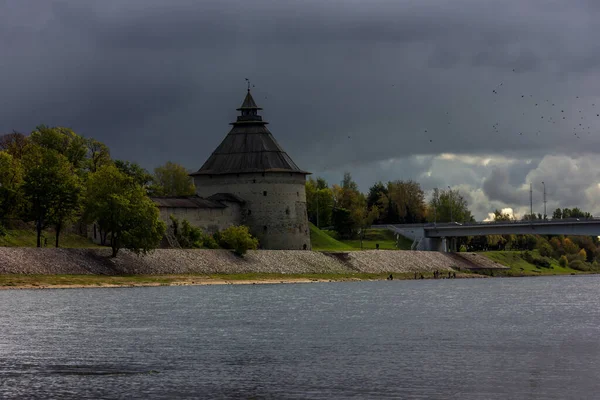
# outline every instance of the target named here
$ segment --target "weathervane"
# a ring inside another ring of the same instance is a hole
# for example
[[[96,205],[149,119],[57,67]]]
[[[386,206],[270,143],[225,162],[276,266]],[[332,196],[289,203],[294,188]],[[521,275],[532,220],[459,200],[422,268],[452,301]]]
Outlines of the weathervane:
[[[247,88],[248,92],[250,91],[251,83],[249,79],[247,78],[245,78],[245,79],[247,83]],[[255,85],[252,85],[252,87],[255,87]]]

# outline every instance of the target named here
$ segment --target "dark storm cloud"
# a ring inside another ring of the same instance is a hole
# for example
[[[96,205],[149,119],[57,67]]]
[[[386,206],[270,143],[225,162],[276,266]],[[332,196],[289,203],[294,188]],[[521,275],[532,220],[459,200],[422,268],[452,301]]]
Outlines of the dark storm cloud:
[[[493,2],[471,0],[422,2],[360,1],[258,1],[128,0],[94,2],[78,0],[48,1],[25,0],[5,5],[0,16],[0,72],[3,79],[3,95],[0,99],[0,131],[30,130],[39,123],[71,126],[77,131],[107,142],[116,157],[139,161],[149,169],[170,159],[196,170],[225,135],[244,94],[244,77],[256,83],[254,94],[276,138],[303,169],[334,176],[346,169],[355,170],[362,187],[375,180],[416,179],[428,187],[464,184],[479,190],[487,178],[487,192],[494,198],[518,201],[510,194],[494,193],[492,181],[517,187],[519,176],[530,172],[522,165],[488,177],[478,166],[456,162],[440,170],[443,161],[432,159],[440,153],[501,155],[509,158],[540,159],[547,154],[590,154],[600,145],[600,119],[596,119],[592,103],[600,109],[598,70],[599,9],[596,1],[556,2],[538,0]],[[428,162],[415,165],[413,155],[428,155]],[[397,160],[391,169],[385,160]]]

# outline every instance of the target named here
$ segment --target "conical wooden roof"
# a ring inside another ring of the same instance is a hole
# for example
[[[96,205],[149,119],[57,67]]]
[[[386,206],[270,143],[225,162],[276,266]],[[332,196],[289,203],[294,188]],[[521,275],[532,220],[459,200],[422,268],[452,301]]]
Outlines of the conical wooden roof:
[[[257,106],[249,90],[241,106],[238,110],[242,113],[237,117],[237,121],[232,123],[233,127],[221,143],[199,170],[191,175],[214,175],[265,172],[286,172],[308,174],[308,172],[301,170],[293,161],[277,142],[266,126],[267,124],[257,112],[262,109]]]

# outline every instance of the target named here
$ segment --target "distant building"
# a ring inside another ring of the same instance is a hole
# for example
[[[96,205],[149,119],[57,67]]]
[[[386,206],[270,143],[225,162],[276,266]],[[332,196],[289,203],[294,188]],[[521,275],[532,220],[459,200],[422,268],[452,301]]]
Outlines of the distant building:
[[[208,232],[222,230],[232,225],[247,225],[253,235],[259,239],[260,247],[266,249],[311,249],[306,204],[305,183],[307,172],[300,169],[277,142],[258,113],[261,108],[257,106],[249,89],[241,107],[237,109],[240,113],[228,134],[199,170],[191,174],[195,182],[197,196],[187,197],[158,197],[152,198],[159,208],[161,217],[167,224],[171,224],[169,216],[173,215],[181,220],[186,219],[194,226],[199,227]]]

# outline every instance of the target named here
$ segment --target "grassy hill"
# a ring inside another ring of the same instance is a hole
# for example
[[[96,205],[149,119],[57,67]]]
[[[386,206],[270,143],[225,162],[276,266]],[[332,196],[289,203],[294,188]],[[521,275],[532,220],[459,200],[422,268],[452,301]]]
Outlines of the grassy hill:
[[[310,224],[310,230],[312,249],[318,251],[342,251],[361,250],[360,240],[343,240],[337,239],[335,231],[322,231],[312,224]],[[363,249],[368,250],[376,249],[376,244],[379,244],[379,248],[383,250],[397,250],[395,234],[392,231],[384,229],[369,229],[366,233],[363,242]],[[400,250],[410,250],[412,244],[411,240],[401,236],[400,241]]]
[[[396,242],[395,233],[386,229],[367,229],[363,242],[363,249],[367,250],[376,249],[376,244],[379,244],[379,249],[386,250],[411,250],[412,240],[402,236],[400,238],[400,246],[396,248]],[[356,239],[357,240],[340,240],[341,242],[350,246],[355,249],[361,250],[360,240]]]
[[[488,252],[478,253],[511,269],[508,270],[493,272],[499,276],[526,276],[578,274],[582,272],[569,268],[561,267],[556,259],[550,259],[550,268],[542,268],[528,262],[522,257],[523,252],[519,251],[490,251]],[[536,249],[530,252],[536,257],[539,257],[539,253]]]
[[[319,229],[314,225],[310,222],[310,233],[312,250],[319,251],[345,251],[354,250],[352,247],[337,240],[323,231]]]
[[[0,237],[0,247],[36,247],[37,239],[36,232],[32,229],[15,229],[11,230],[7,230],[5,235]],[[101,247],[88,240],[88,239],[73,233],[65,233],[67,234],[62,234],[59,243],[60,247],[65,248],[82,248]],[[54,247],[55,241],[55,234],[51,231],[45,231],[44,236],[47,240],[47,247]]]

